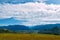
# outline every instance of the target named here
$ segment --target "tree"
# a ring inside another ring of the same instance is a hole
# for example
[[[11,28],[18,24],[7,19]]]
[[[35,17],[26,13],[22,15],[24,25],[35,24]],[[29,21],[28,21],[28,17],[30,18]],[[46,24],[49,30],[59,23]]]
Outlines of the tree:
[[[52,34],[57,35],[59,35],[60,29],[59,31],[59,27],[55,26],[57,27],[53,27],[52,30],[51,28]]]

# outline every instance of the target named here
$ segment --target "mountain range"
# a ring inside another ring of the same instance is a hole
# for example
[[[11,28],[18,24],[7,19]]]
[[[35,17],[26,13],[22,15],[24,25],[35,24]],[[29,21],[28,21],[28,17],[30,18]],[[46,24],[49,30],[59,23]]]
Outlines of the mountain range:
[[[48,24],[46,25],[40,25],[29,27],[30,26],[18,25],[12,25],[4,26],[0,26],[0,28],[5,28],[6,29],[15,31],[20,30],[40,30],[51,29],[54,27],[56,27],[60,28],[60,24]]]
[[[16,20],[12,17],[10,18],[0,19],[0,25],[4,25],[2,24],[7,25],[18,25],[24,23],[22,22],[26,22],[26,20]]]

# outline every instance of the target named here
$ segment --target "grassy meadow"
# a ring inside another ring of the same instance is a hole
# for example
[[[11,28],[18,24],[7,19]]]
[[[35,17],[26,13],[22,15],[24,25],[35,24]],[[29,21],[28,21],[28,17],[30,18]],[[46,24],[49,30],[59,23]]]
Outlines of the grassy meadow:
[[[55,35],[43,34],[19,34],[7,33],[1,33],[0,36],[0,40],[60,40],[60,36],[59,35]]]

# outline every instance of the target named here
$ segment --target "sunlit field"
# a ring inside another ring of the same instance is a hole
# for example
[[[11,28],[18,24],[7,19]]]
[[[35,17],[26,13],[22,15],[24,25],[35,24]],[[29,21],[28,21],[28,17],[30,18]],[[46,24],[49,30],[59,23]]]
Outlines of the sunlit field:
[[[60,36],[59,35],[55,35],[43,34],[14,34],[8,33],[10,34],[6,33],[2,33],[4,34],[0,34],[0,40],[60,40]]]

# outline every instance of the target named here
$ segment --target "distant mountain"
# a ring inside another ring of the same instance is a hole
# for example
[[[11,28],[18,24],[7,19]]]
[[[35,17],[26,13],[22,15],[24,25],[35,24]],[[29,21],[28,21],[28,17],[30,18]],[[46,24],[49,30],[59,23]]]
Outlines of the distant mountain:
[[[49,34],[60,35],[60,24],[50,24],[46,25],[39,25],[32,27],[30,27],[22,25],[14,25],[4,26],[0,26],[0,33],[25,33],[23,34],[28,33],[30,33],[28,34],[33,33],[41,34],[39,33],[45,34]]]
[[[48,24],[46,25],[39,25],[31,27],[26,26],[22,25],[14,25],[4,26],[0,26],[0,28],[6,28],[6,29],[15,31],[22,30],[40,30],[51,29],[54,27],[59,27],[60,29],[60,24]]]
[[[50,29],[54,27],[59,27],[60,29],[60,24],[48,24],[44,25],[38,25],[31,28],[33,30],[39,30]]]
[[[7,25],[17,25],[18,23],[18,25],[24,22],[26,22],[26,20],[16,20],[12,17],[10,18],[0,19],[0,25],[4,24]]]
[[[29,27],[22,25],[11,25],[7,26],[3,26],[3,28],[7,28],[6,29],[15,31],[22,30],[29,30]]]

